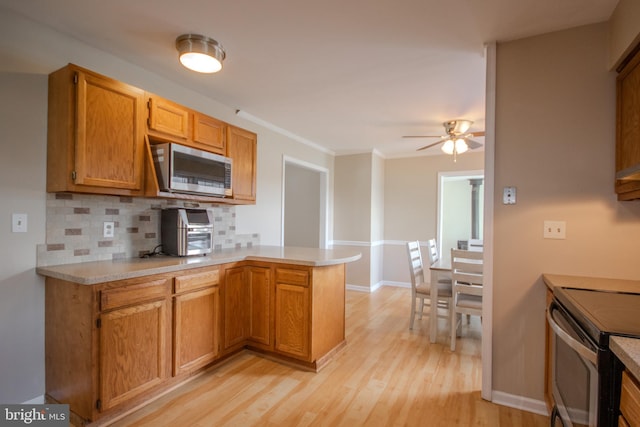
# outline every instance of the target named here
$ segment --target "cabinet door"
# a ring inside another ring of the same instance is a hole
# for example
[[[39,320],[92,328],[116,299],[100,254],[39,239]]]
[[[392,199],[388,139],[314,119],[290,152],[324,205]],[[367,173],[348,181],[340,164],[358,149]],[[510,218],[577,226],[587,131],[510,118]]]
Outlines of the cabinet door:
[[[225,123],[211,117],[198,113],[193,113],[193,139],[194,143],[203,145],[203,148],[221,155],[226,155],[226,146]]]
[[[174,354],[173,373],[176,375],[194,370],[207,364],[214,360],[219,352],[218,333],[219,323],[218,319],[219,313],[219,286],[212,287],[175,296],[174,303]]]
[[[138,190],[142,188],[143,146],[144,136],[143,122],[144,108],[144,91],[116,81],[81,71],[76,71],[77,84],[76,111],[75,160],[73,178],[75,184],[112,188]]]
[[[189,110],[179,105],[156,96],[149,97],[149,113],[148,126],[150,130],[162,133],[185,140],[189,138]]]
[[[233,159],[232,180],[233,198],[239,200],[256,201],[256,174],[257,152],[257,135],[251,132],[232,126],[227,126],[227,156]]]
[[[308,278],[308,272],[300,270],[276,268],[275,303],[275,348],[278,352],[301,359],[308,360],[310,356],[310,294]]]
[[[267,347],[271,347],[271,328],[270,317],[272,299],[271,298],[271,272],[270,268],[262,267],[247,267],[249,294],[248,305],[249,303],[249,339],[255,343],[261,344]]]
[[[632,193],[627,197],[618,197],[623,199],[630,198],[640,198],[640,51],[631,60],[620,73],[617,78],[617,124],[616,147],[616,173],[623,171],[626,176],[632,175],[632,180],[616,181],[616,190],[617,194]]]
[[[224,309],[224,348],[225,350],[238,346],[244,345],[248,336],[247,313],[248,297],[248,293],[245,281],[245,267],[234,267],[225,270],[223,298]]]
[[[99,357],[100,399],[99,409],[104,411],[143,393],[164,382],[167,377],[167,334],[169,330],[167,322],[167,300],[163,299],[118,309],[105,313],[101,316]]]

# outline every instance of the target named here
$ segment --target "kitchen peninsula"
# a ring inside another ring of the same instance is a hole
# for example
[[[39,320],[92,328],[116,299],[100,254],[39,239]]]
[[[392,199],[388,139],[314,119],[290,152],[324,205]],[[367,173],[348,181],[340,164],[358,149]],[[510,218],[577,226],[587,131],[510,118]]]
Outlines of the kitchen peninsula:
[[[186,381],[190,378],[245,349],[308,370],[319,371],[345,343],[345,263],[358,260],[361,254],[342,250],[259,246],[250,248],[221,250],[202,257],[160,257],[79,263],[37,268],[37,272],[46,277],[45,338],[46,368],[46,396],[51,402],[69,403],[74,423],[100,425],[111,421]]]

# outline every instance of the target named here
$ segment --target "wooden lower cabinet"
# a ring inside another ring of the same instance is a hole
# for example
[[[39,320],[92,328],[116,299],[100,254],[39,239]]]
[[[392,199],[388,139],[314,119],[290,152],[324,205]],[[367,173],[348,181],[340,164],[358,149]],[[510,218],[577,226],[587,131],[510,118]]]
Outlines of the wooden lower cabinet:
[[[175,278],[174,314],[173,347],[173,375],[176,376],[194,371],[214,361],[220,354],[219,332],[220,328],[220,301],[219,272],[217,268]]]
[[[273,287],[271,269],[270,267],[247,266],[248,305],[249,323],[248,339],[252,345],[268,350],[273,349],[272,326]]]
[[[622,380],[620,400],[620,409],[619,426],[640,426],[640,384],[636,378],[626,370],[622,373]]]
[[[170,355],[171,341],[170,278],[167,274],[136,279],[111,282],[95,285],[84,285],[53,278],[46,278],[45,295],[45,342],[46,398],[50,401],[69,404],[76,424],[111,417],[121,409],[143,401],[152,393],[162,387],[171,375]]]
[[[246,343],[248,332],[247,318],[248,290],[245,281],[245,266],[230,267],[225,269],[223,290],[224,320],[223,328],[224,344],[224,350],[228,352],[243,347]]]
[[[166,347],[168,326],[167,322],[168,302],[164,299],[137,304],[109,311],[100,315],[99,340],[100,391],[97,406],[98,410],[108,410],[161,384],[168,376],[168,364]]]
[[[93,285],[84,285],[50,277],[46,277],[45,332],[46,401],[70,404],[72,423],[99,425],[108,423],[121,414],[159,396],[161,392],[180,384],[199,372],[245,348],[282,360],[308,370],[317,371],[345,344],[345,265],[314,267],[252,261],[245,261],[225,265],[196,268],[174,273],[166,273]]]
[[[276,273],[275,296],[276,300],[275,307],[275,351],[309,361],[310,350],[310,304],[309,275],[308,271],[291,269],[277,268]]]

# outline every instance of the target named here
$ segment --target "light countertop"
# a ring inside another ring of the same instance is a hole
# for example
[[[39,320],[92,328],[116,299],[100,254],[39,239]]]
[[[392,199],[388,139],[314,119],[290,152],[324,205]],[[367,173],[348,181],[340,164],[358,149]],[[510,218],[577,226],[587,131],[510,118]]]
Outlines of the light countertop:
[[[583,289],[628,292],[640,293],[640,280],[631,280],[591,277],[548,274],[543,274],[543,280],[549,289],[553,291],[554,287],[563,287]]]
[[[253,248],[231,249],[216,251],[206,256],[177,257],[169,256],[156,256],[148,258],[136,258],[108,261],[97,261],[35,268],[38,274],[86,285],[91,285],[110,281],[127,279],[144,276],[241,261],[259,261],[303,265],[316,267],[341,264],[355,261],[362,257],[360,253],[345,249],[324,249],[293,247],[258,246]]]
[[[610,347],[617,357],[622,361],[625,366],[636,378],[640,379],[640,339],[616,336],[612,336],[610,340]]]

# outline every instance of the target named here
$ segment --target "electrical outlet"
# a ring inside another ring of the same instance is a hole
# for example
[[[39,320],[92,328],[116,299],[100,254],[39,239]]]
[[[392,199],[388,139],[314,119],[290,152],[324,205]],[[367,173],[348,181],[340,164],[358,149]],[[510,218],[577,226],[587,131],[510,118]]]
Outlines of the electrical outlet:
[[[503,192],[503,204],[507,205],[508,204],[516,204],[516,187],[504,187]]]
[[[25,213],[13,213],[12,216],[12,232],[16,233],[19,232],[27,232],[27,214]]]
[[[544,230],[543,234],[544,238],[551,239],[566,239],[566,221],[544,221]]]
[[[103,237],[106,238],[113,238],[115,234],[115,223],[111,221],[108,221],[103,223]]]

